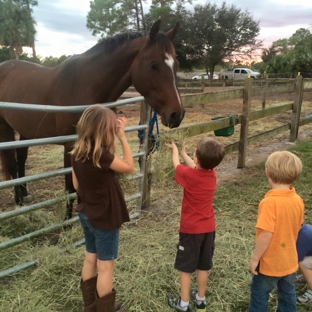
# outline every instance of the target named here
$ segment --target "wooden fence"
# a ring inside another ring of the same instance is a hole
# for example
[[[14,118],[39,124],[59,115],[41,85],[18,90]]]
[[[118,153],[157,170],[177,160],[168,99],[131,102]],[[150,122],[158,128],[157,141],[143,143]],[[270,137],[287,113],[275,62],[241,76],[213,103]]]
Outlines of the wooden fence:
[[[297,139],[299,127],[312,122],[312,116],[300,119],[303,94],[303,89],[312,89],[312,79],[303,79],[301,75],[293,79],[287,79],[286,83],[274,87],[274,92],[294,91],[294,97],[293,102],[266,108],[265,105],[266,95],[271,92],[269,83],[263,83],[261,87],[258,83],[255,87],[253,78],[247,78],[244,82],[244,86],[233,90],[227,90],[220,92],[209,92],[203,93],[182,95],[182,102],[185,107],[190,107],[198,105],[206,105],[210,103],[236,99],[242,99],[243,104],[242,112],[237,114],[238,118],[235,118],[235,124],[241,123],[240,134],[239,141],[235,142],[225,147],[226,153],[238,151],[238,158],[237,167],[242,169],[245,165],[246,154],[248,145],[259,141],[268,139],[286,131],[290,131],[289,137],[289,141],[293,142]],[[233,126],[230,116],[224,118],[187,126],[182,126],[176,129],[166,131],[170,136],[170,131],[182,132],[184,137],[191,137]],[[253,136],[248,136],[249,123],[256,120],[283,113],[288,111],[292,111],[291,120],[287,123],[279,127],[271,129]],[[148,161],[146,174],[150,177],[146,180],[145,188],[143,202],[143,207],[147,207],[150,203],[151,175],[151,168],[152,156]],[[250,111],[251,98],[256,95],[263,95],[262,109],[255,111]]]

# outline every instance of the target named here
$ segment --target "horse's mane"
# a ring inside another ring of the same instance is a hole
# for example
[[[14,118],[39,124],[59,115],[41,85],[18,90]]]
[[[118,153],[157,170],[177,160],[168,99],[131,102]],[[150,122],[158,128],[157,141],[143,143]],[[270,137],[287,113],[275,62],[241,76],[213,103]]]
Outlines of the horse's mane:
[[[114,36],[105,38],[100,42],[98,43],[89,50],[91,53],[96,52],[99,50],[103,53],[109,54],[113,52],[118,46],[120,46],[125,43],[141,37],[145,35],[144,33],[136,32],[127,32],[125,33],[121,33],[117,34]]]
[[[104,52],[107,56],[108,55],[112,53],[116,50],[116,48],[124,44],[125,43],[130,42],[135,39],[140,38],[146,35],[146,34],[139,32],[124,32],[126,33],[121,33],[117,34],[114,36],[105,38],[90,49],[86,52],[93,53],[101,52],[102,56]],[[173,47],[170,41],[164,33],[160,32],[157,37],[157,43],[158,47],[164,50],[169,52],[173,52]]]

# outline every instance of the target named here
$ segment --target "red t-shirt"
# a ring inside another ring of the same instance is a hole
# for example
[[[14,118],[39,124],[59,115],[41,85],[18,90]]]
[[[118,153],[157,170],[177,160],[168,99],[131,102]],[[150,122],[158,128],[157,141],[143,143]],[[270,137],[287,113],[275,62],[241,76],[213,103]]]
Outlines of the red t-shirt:
[[[216,174],[215,169],[209,170],[192,168],[181,164],[176,167],[175,181],[184,188],[184,190],[180,223],[180,232],[190,234],[201,234],[215,231],[215,225],[214,210],[212,205],[213,203],[214,192],[216,187]]]

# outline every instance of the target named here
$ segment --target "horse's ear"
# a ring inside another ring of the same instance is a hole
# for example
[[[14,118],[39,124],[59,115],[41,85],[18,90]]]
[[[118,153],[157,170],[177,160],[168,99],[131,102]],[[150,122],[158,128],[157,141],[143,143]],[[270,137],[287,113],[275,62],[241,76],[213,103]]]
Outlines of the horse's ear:
[[[173,41],[178,31],[180,26],[179,22],[177,22],[175,26],[173,27],[175,28],[173,28],[167,32],[167,35],[171,41]]]
[[[161,19],[160,19],[156,21],[153,25],[150,31],[149,37],[150,39],[150,41],[154,41],[156,39],[157,35],[158,34],[160,29]]]

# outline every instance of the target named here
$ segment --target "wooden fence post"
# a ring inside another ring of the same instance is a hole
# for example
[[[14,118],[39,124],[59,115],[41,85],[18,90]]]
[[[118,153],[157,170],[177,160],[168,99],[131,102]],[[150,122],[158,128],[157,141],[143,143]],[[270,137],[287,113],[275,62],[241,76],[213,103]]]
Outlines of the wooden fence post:
[[[201,80],[201,92],[204,92],[205,90],[205,84],[204,79],[204,75],[202,75]]]
[[[264,76],[264,80],[263,95],[262,105],[262,109],[265,109],[266,103],[266,95],[268,86],[268,82],[267,77],[268,79],[268,75],[265,71]]]
[[[152,141],[151,143],[151,138],[148,138],[147,150],[145,151],[146,153],[146,160],[145,165],[144,178],[143,178],[145,182],[143,186],[142,203],[142,209],[147,208],[150,204],[150,200],[151,182],[152,178],[151,167],[152,162],[151,160],[152,156],[147,157],[148,152],[149,153],[151,147]],[[146,105],[147,105],[143,100],[140,105],[140,116],[141,124],[145,124],[147,122],[146,119]],[[149,120],[151,119],[152,111],[151,109],[151,115],[149,116]],[[149,133],[149,128],[148,131]]]
[[[241,119],[241,128],[240,133],[239,148],[238,163],[237,168],[244,168],[245,166],[245,162],[246,154],[248,143],[248,133],[249,121],[249,117],[251,102],[252,88],[253,78],[246,78],[245,81],[244,93],[243,98],[243,109]]]
[[[301,110],[303,94],[303,80],[302,76],[297,75],[295,82],[295,95],[292,114],[291,121],[290,133],[289,142],[293,142],[298,138],[298,134],[300,119]]]

